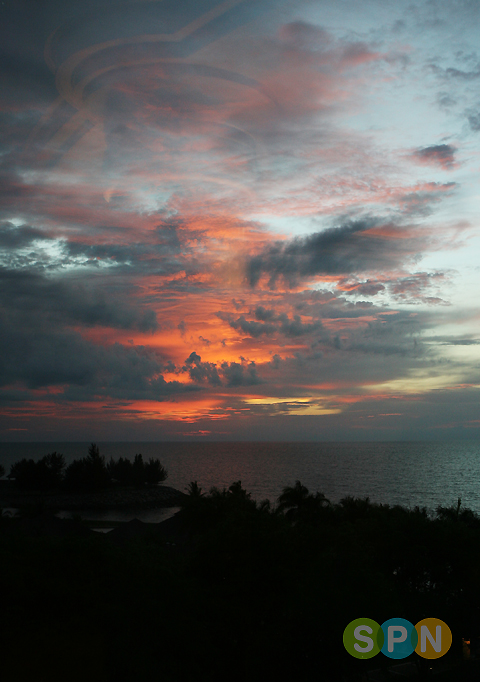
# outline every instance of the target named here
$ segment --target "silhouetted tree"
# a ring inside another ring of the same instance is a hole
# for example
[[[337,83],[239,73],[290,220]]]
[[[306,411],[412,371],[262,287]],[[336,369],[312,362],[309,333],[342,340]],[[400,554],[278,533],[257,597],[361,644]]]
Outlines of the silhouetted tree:
[[[117,481],[122,485],[127,486],[132,484],[133,475],[132,470],[132,464],[130,460],[122,458],[116,461],[112,458],[107,466],[107,470],[111,478]]]
[[[142,454],[135,454],[134,461],[132,467],[132,483],[138,486],[143,484],[145,480],[144,463]]]
[[[202,488],[199,486],[197,481],[196,480],[194,481],[189,483],[189,484],[186,489],[187,493],[191,499],[197,499],[202,497],[206,494],[202,492]]]
[[[86,460],[86,458],[75,460],[66,468],[64,480],[64,487],[70,491],[77,491],[89,488],[88,471]]]
[[[166,480],[168,476],[167,470],[163,467],[158,459],[149,458],[148,462],[144,466],[144,479],[147,484],[157,484]]]
[[[3,466],[1,464],[0,466],[0,477],[1,479],[4,475],[5,474],[5,470]]]
[[[105,462],[105,458],[101,456],[97,445],[92,443],[89,448],[87,457],[80,460],[74,460],[67,468],[65,472],[64,483],[65,488],[76,491],[85,490],[91,491],[104,489],[109,485],[110,477]]]
[[[141,454],[136,454],[133,464],[129,459],[120,458],[117,462],[112,458],[107,465],[107,471],[109,476],[123,486],[140,486],[144,484],[155,484],[165,481],[168,476],[167,470],[163,467],[158,459],[151,458],[145,463]]]
[[[63,471],[65,467],[65,461],[64,456],[56,452],[54,452],[45,456],[36,462],[32,459],[23,459],[12,465],[10,473],[8,477],[14,480],[16,486],[23,489],[40,490],[46,490],[59,487],[63,479]]]
[[[64,470],[66,465],[64,456],[54,451],[54,452],[46,455],[40,462],[45,469],[45,481],[46,487],[56,488],[60,486],[63,480]]]
[[[99,448],[95,443],[91,443],[88,451],[87,464],[87,469],[88,477],[90,480],[90,487],[96,490],[98,489],[102,489],[108,486],[110,477],[109,477],[105,462],[105,458],[100,455]]]
[[[329,500],[321,493],[310,494],[308,489],[297,480],[294,486],[288,486],[284,488],[282,493],[278,499],[279,503],[277,509],[280,513],[285,513],[286,518],[291,521],[298,520],[300,516],[305,516],[311,514],[325,506],[330,504]]]
[[[145,463],[141,454],[136,454],[133,463],[125,458],[121,458],[116,462],[112,457],[107,465],[96,444],[92,443],[89,447],[87,457],[72,461],[65,471],[65,461],[64,456],[56,452],[51,453],[36,462],[32,459],[23,459],[12,465],[9,478],[14,480],[16,486],[23,489],[40,490],[46,490],[63,486],[66,490],[75,491],[92,491],[104,489],[110,485],[112,479],[124,486],[141,486],[146,483],[153,485],[166,480],[168,473],[158,459],[151,458]]]
[[[13,479],[16,486],[23,489],[35,488],[36,480],[36,464],[34,460],[25,458],[12,465],[8,478]]]

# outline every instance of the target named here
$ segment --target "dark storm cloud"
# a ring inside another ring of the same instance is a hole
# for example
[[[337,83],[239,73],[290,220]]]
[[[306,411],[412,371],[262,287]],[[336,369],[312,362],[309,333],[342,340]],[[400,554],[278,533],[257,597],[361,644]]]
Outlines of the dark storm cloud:
[[[4,221],[0,226],[0,256],[10,269],[25,269],[49,272],[75,267],[80,273],[83,267],[99,269],[113,266],[124,275],[134,275],[151,274],[170,275],[183,271],[187,277],[198,272],[200,266],[190,246],[184,244],[177,225],[172,223],[160,224],[153,230],[142,234],[142,238],[134,242],[99,242],[91,243],[74,237],[66,238],[57,233],[55,237],[45,231],[29,225],[16,226],[12,222]],[[81,276],[86,278],[90,275],[86,272]],[[199,235],[195,234],[194,238],[200,239]],[[98,232],[105,228],[98,227]]]
[[[234,329],[239,330],[248,335],[254,338],[257,338],[264,334],[267,335],[272,335],[277,331],[277,327],[273,324],[268,324],[263,322],[249,321],[246,320],[244,314],[235,320],[231,315],[220,311],[216,313],[219,318],[226,322]]]
[[[0,76],[2,84],[2,111],[17,111],[39,107],[42,103],[56,96],[55,82],[53,76],[44,63],[34,61],[31,56],[10,54],[4,48],[0,52]]]
[[[439,166],[446,170],[449,170],[453,168],[455,164],[455,155],[457,148],[448,144],[441,144],[439,145],[433,145],[415,150],[412,156],[420,162]]]
[[[394,316],[388,316],[368,323],[365,328],[354,330],[337,344],[339,348],[350,353],[359,353],[373,355],[411,357],[424,356],[426,348],[420,341],[418,335],[421,330],[421,326],[415,318],[411,318],[406,314],[400,313]]]
[[[227,322],[233,329],[238,330],[254,338],[258,338],[263,335],[270,336],[274,334],[279,333],[289,337],[300,337],[316,331],[322,328],[322,323],[318,321],[311,323],[303,323],[299,315],[294,315],[291,320],[286,313],[277,314],[272,310],[266,309],[259,305],[254,312],[256,318],[263,321],[247,320],[243,314],[237,319],[227,313],[219,312],[215,314],[222,320]]]
[[[201,361],[201,357],[196,352],[192,352],[185,362],[185,365],[182,369],[182,371],[187,371],[192,381],[200,383],[205,382],[212,386],[218,386],[222,385],[216,365],[213,363]]]
[[[172,370],[153,351],[142,346],[124,346],[118,343],[107,345],[95,344],[82,336],[73,328],[80,327],[104,326],[150,332],[158,327],[154,311],[138,306],[118,295],[110,296],[91,285],[82,285],[45,277],[35,272],[4,270],[0,271],[0,385],[8,387],[18,383],[27,387],[37,389],[53,385],[68,386],[63,393],[56,394],[54,399],[91,400],[99,395],[119,398],[160,400],[170,395],[196,389],[177,382],[166,382],[161,372]]]
[[[38,320],[43,325],[53,324],[63,326],[71,324],[80,324],[88,326],[104,326],[125,329],[136,329],[143,332],[154,332],[158,327],[155,312],[144,308],[117,296],[108,297],[105,293],[88,284],[76,284],[49,278],[35,272],[8,270],[3,268],[0,272],[0,304],[4,313],[11,319],[23,325],[30,318]]]
[[[0,224],[0,248],[5,248],[9,249],[14,248],[16,249],[31,245],[36,240],[47,240],[51,239],[45,232],[36,228],[27,225],[23,225],[18,227],[8,221]]]
[[[64,393],[56,394],[53,398],[60,400],[65,397],[78,400],[92,399],[96,396],[160,400],[167,396],[191,389],[177,382],[166,382],[161,374],[163,366],[159,358],[150,350],[144,347],[127,347],[117,343],[107,346],[97,345],[83,338],[77,333],[42,324],[39,319],[33,319],[31,327],[27,327],[27,319],[24,326],[12,325],[3,313],[0,317],[0,386],[7,386],[19,382],[29,388],[37,389],[56,385],[69,385]]]
[[[226,380],[228,386],[242,386],[255,385],[263,383],[260,377],[258,376],[255,362],[242,362],[242,364],[234,362],[225,362],[221,364],[221,369]]]
[[[287,242],[277,242],[267,247],[259,254],[249,259],[246,269],[248,282],[254,288],[264,274],[269,275],[269,288],[274,288],[278,279],[283,278],[288,285],[293,286],[301,279],[321,275],[344,275],[363,272],[393,269],[408,255],[412,245],[405,239],[387,239],[379,232],[375,233],[374,229],[382,227],[382,222],[375,218],[367,218],[358,220],[345,222],[342,226],[330,229],[304,237],[299,237]],[[383,227],[396,232],[401,237],[401,229],[393,225],[384,225]]]
[[[259,305],[254,311],[255,318],[264,322],[275,321],[277,317],[275,311],[272,309],[267,309],[263,306]]]
[[[79,241],[68,241],[64,246],[67,259],[77,259],[81,258],[90,263],[101,260],[110,260],[122,264],[134,263],[138,266],[143,261],[143,266],[148,267],[162,265],[168,271],[175,266],[176,262],[168,262],[165,257],[184,256],[186,249],[182,251],[182,245],[178,236],[175,226],[167,226],[154,230],[154,240],[150,242],[144,242],[117,244],[112,243],[91,244]]]
[[[227,386],[240,386],[255,385],[263,383],[261,378],[258,376],[255,362],[249,362],[242,358],[242,363],[232,362],[223,362],[218,369],[216,363],[206,362],[202,362],[201,357],[194,350],[185,361],[185,365],[178,370],[180,372],[188,372],[192,381],[201,384],[207,384],[211,386],[222,386],[221,374]]]
[[[49,280],[35,273],[21,272],[10,272],[3,270],[0,281],[0,385],[9,388],[17,383],[33,390],[51,386],[68,386],[63,392],[55,393],[51,400],[91,400],[99,396],[120,398],[161,400],[170,395],[192,389],[178,382],[166,382],[161,372],[167,369],[161,359],[151,350],[142,346],[124,346],[118,343],[107,345],[94,344],[70,327],[102,325],[151,331],[157,327],[154,311],[136,310],[121,299],[109,299],[92,289]]]

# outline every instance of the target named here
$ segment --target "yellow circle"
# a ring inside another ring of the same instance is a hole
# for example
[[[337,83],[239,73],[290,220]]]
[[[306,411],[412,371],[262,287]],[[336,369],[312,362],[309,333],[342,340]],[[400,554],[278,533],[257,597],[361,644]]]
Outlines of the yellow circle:
[[[425,618],[414,625],[418,635],[418,643],[415,652],[422,657],[428,659],[435,659],[445,655],[450,648],[452,641],[452,634],[450,629],[446,623],[439,619],[433,618]]]

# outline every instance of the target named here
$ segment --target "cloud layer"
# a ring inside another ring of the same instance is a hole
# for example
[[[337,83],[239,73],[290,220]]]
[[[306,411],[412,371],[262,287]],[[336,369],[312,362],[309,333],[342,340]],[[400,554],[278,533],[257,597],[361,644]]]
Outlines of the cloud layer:
[[[101,0],[89,9],[75,0],[64,7],[47,0],[22,13],[19,2],[2,6],[2,109],[0,116],[0,428],[4,438],[79,437],[90,429],[91,437],[188,438],[194,435],[222,438],[404,438],[450,433],[470,436],[478,427],[473,410],[478,386],[478,283],[477,190],[480,101],[474,87],[480,73],[476,31],[478,6],[465,1],[458,12],[448,3],[362,3],[238,2],[197,1],[181,8],[169,0],[132,5]]]

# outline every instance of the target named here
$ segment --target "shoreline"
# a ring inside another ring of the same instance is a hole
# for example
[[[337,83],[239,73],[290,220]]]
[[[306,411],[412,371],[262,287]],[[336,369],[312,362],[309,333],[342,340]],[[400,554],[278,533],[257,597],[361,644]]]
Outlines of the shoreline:
[[[38,491],[24,491],[16,489],[10,481],[0,481],[0,508],[18,508],[41,504],[45,510],[63,510],[67,511],[84,510],[113,510],[156,509],[180,506],[187,496],[183,493],[174,488],[162,485],[142,488],[111,488],[100,492],[76,493],[69,493],[61,491],[42,492]]]

